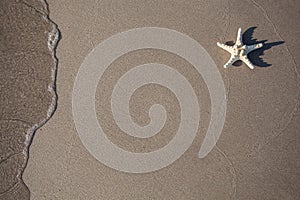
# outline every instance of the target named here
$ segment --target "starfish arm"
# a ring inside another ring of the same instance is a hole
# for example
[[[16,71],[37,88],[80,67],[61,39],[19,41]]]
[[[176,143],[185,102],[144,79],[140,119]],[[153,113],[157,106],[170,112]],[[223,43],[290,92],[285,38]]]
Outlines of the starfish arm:
[[[229,53],[233,53],[234,49],[233,51],[233,47],[227,45],[217,42],[217,46],[218,46],[223,49],[229,52]]]
[[[263,45],[263,43],[257,43],[259,44],[250,45],[246,47],[245,55],[246,54],[247,54],[262,47]]]
[[[242,36],[242,32],[240,27],[238,30],[238,32],[236,42],[236,44],[234,45],[241,46],[243,45]]]
[[[224,68],[227,68],[231,66],[235,61],[239,60],[240,59],[236,56],[232,55],[228,61],[224,66]]]
[[[254,69],[254,66],[246,56],[242,56],[241,58],[240,56],[240,60],[242,60],[250,69]]]

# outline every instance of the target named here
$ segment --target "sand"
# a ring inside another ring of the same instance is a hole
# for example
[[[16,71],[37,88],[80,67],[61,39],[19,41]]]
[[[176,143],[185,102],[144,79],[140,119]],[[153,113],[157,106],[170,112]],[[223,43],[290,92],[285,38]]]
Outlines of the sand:
[[[56,52],[59,62],[57,81],[58,107],[52,118],[41,128],[37,131],[30,149],[30,156],[23,178],[30,190],[32,199],[233,199],[297,199],[299,195],[299,120],[299,80],[298,65],[300,58],[296,39],[299,38],[299,3],[294,1],[207,1],[93,1],[54,1],[49,2],[50,17],[59,27],[62,37]],[[145,140],[131,138],[116,126],[110,107],[111,90],[121,75],[135,66],[146,63],[155,62],[166,64],[179,71],[192,85],[200,104],[201,122],[195,139],[190,148],[174,163],[160,170],[144,174],[133,174],[121,172],[108,167],[94,158],[83,145],[77,133],[72,114],[72,91],[75,78],[81,64],[89,52],[98,44],[112,35],[133,28],[150,26],[161,27],[175,30],[186,34],[200,43],[214,60],[225,82],[227,97],[227,115],[222,134],[215,148],[203,160],[197,157],[210,120],[210,102],[207,88],[202,78],[189,63],[175,55],[164,51],[150,49],[131,52],[117,59],[105,73],[98,85],[96,95],[96,106],[97,116],[107,136],[112,142],[129,151],[140,152],[149,152],[160,148],[168,143],[174,136],[180,120],[178,102],[168,89],[152,84],[142,87],[134,93],[130,103],[131,115],[136,122],[142,125],[150,122],[146,112],[153,103],[160,103],[166,107],[168,117],[164,129],[152,138]],[[235,41],[238,26],[243,28],[244,33],[244,41],[248,44],[265,40],[265,48],[252,54],[250,58],[257,67],[252,71],[243,64],[225,70],[222,66],[230,55],[216,46],[216,42]]]
[[[0,24],[1,35],[0,40],[0,60],[1,66],[0,83],[0,103],[1,107],[0,112],[0,156],[0,199],[10,200],[8,199],[29,199],[29,191],[22,179],[22,174],[27,162],[28,156],[28,147],[31,142],[33,134],[37,127],[41,126],[50,116],[56,104],[56,96],[53,90],[56,65],[53,48],[56,42],[54,24],[47,19],[48,12],[47,6],[44,2],[35,0],[25,1],[12,1],[1,1],[0,6],[1,11]],[[51,33],[54,37],[50,38]]]

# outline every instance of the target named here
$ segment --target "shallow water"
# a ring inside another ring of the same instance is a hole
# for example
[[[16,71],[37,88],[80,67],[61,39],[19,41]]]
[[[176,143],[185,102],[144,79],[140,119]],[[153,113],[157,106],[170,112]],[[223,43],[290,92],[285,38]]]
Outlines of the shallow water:
[[[35,0],[18,1],[2,0],[0,3],[0,52],[0,61],[1,65],[0,82],[0,103],[1,107],[0,112],[0,181],[0,199],[30,199],[30,193],[27,187],[22,180],[22,175],[27,163],[30,143],[31,143],[35,130],[45,123],[53,113],[56,107],[55,78],[57,62],[54,54],[58,39],[59,34],[55,24],[48,17],[48,6],[45,1]]]

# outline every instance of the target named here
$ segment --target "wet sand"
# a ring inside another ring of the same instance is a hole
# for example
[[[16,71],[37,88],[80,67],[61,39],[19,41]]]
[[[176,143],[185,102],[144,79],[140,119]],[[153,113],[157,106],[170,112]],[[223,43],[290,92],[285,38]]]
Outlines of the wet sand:
[[[57,78],[58,106],[54,116],[41,128],[37,131],[30,149],[29,161],[24,174],[24,180],[31,192],[31,199],[232,199],[296,199],[299,195],[299,120],[299,71],[300,50],[296,40],[299,36],[299,3],[292,1],[231,1],[227,2],[218,0],[206,2],[192,1],[187,2],[179,1],[68,1],[62,2],[54,0],[49,2],[51,19],[57,23],[62,34],[62,38],[57,50],[59,65]],[[155,172],[144,174],[130,174],[117,171],[106,166],[95,159],[83,146],[76,131],[72,114],[72,89],[77,72],[86,55],[98,44],[115,33],[134,28],[152,26],[170,28],[186,34],[198,41],[209,53],[217,65],[226,85],[227,99],[227,113],[225,125],[220,139],[217,145],[209,155],[203,159],[196,157],[208,126],[210,115],[210,103],[207,89],[200,75],[194,72],[192,65],[170,53],[151,49],[129,53],[117,59],[105,73],[98,86],[96,96],[97,117],[109,139],[114,143],[128,151],[145,152],[161,148],[171,140],[180,119],[178,115],[178,103],[173,95],[167,89],[151,84],[136,91],[131,100],[130,106],[132,118],[140,125],[148,123],[147,109],[154,103],[165,105],[168,115],[165,129],[150,140],[134,140],[119,129],[114,121],[110,107],[111,89],[121,75],[136,65],[152,62],[164,63],[180,71],[192,85],[200,102],[201,122],[197,135],[192,145],[184,155],[170,166]],[[257,67],[251,72],[244,64],[226,69],[222,67],[230,56],[217,47],[216,42],[235,41],[238,26],[243,28],[244,33],[244,41],[248,44],[265,40],[265,48],[250,55],[250,58]],[[44,102],[32,105],[46,105]]]
[[[0,112],[0,191],[0,199],[11,200],[21,199],[30,200],[29,191],[22,179],[22,175],[27,163],[28,155],[28,148],[31,142],[35,130],[43,124],[51,115],[54,110],[56,102],[56,96],[54,90],[54,81],[56,66],[53,49],[56,44],[57,38],[57,31],[53,23],[48,20],[48,9],[46,4],[42,1],[34,0],[20,1],[2,0],[0,4],[1,13],[0,18],[1,23],[0,26],[1,33],[0,40],[0,61],[1,65],[0,82],[0,103],[1,107]]]

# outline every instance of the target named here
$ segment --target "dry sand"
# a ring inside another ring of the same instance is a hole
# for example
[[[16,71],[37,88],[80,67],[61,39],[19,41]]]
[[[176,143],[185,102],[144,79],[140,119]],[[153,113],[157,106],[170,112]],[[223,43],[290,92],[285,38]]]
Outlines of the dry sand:
[[[232,199],[299,199],[299,138],[300,121],[299,108],[299,77],[297,64],[300,60],[300,50],[296,40],[299,36],[299,1],[202,1],[97,1],[93,0],[81,1],[63,1],[53,0],[49,2],[51,19],[57,23],[63,36],[57,49],[59,64],[57,79],[58,106],[54,116],[41,128],[37,131],[30,149],[30,158],[23,177],[31,193],[31,199]],[[94,158],[83,146],[76,131],[72,114],[72,88],[78,70],[86,55],[99,43],[116,33],[134,28],[148,26],[163,27],[176,30],[186,34],[198,41],[214,59],[225,82],[227,94],[227,117],[221,137],[217,145],[209,155],[203,159],[198,159],[197,155],[209,122],[210,103],[206,86],[202,79],[186,61],[170,53],[157,50],[142,50],[126,54],[115,61],[105,73],[97,88],[96,101],[97,117],[110,140],[121,147],[130,151],[151,151],[167,144],[173,136],[173,131],[177,129],[179,119],[178,112],[178,102],[167,89],[156,85],[149,85],[139,89],[133,96],[130,106],[133,118],[140,124],[146,124],[148,119],[144,108],[154,103],[160,103],[166,106],[169,118],[164,129],[151,140],[134,140],[121,131],[114,122],[109,106],[111,89],[122,73],[137,65],[154,61],[166,64],[176,69],[190,81],[198,97],[201,107],[201,123],[196,137],[192,145],[185,154],[171,165],[158,171],[145,174],[131,174],[120,172],[105,166]],[[235,40],[238,26],[246,31],[244,42],[249,43],[268,39],[265,51],[254,52],[250,57],[258,67],[251,71],[244,64],[224,70],[223,65],[230,56],[216,46],[216,42],[223,42]]]

